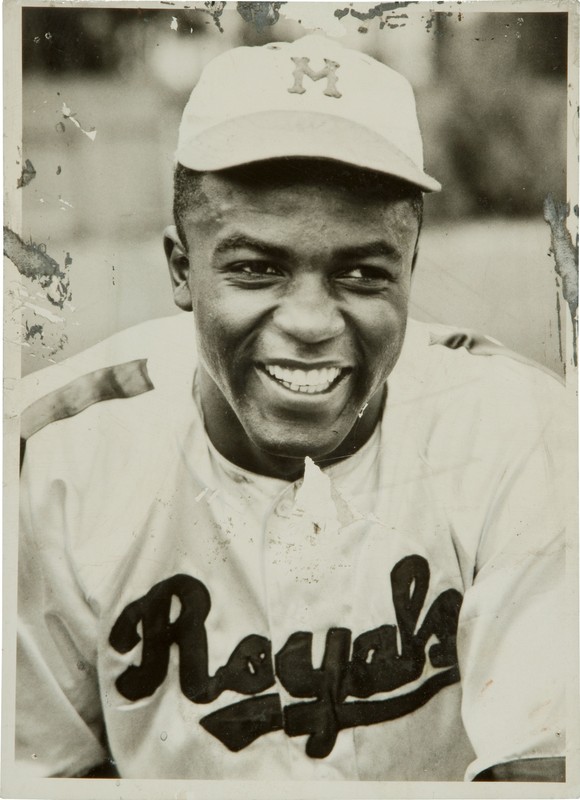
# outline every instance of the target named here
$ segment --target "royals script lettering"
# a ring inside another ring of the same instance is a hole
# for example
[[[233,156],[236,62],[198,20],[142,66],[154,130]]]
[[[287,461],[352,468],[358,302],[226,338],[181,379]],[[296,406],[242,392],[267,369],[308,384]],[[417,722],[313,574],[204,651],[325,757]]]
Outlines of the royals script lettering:
[[[295,631],[273,658],[270,640],[259,634],[246,635],[234,648],[227,662],[211,676],[208,670],[208,638],[205,623],[211,608],[210,594],[202,582],[187,574],[178,574],[156,584],[146,595],[126,606],[112,628],[109,643],[119,653],[129,653],[142,641],[141,664],[129,666],[116,680],[116,688],[127,700],[136,701],[153,694],[168,676],[170,647],[174,644],[179,648],[179,681],[182,694],[194,704],[210,704],[226,689],[248,697],[201,718],[200,725],[232,751],[239,751],[261,736],[280,729],[290,736],[307,736],[306,753],[313,758],[323,758],[331,753],[340,730],[358,726],[379,724],[408,714],[429,701],[441,688],[459,681],[456,647],[456,632],[462,597],[456,589],[447,589],[436,597],[417,628],[429,587],[430,572],[427,560],[417,554],[399,560],[389,575],[397,624],[385,624],[352,638],[350,629],[339,627],[328,629],[322,663],[316,668],[312,662],[312,632]],[[375,694],[391,692],[421,678],[427,659],[436,671],[413,690],[387,699],[369,700]],[[283,707],[278,692],[266,692],[276,684],[276,678],[291,696],[301,700]],[[172,597],[179,599],[181,610],[176,620],[169,620]]]

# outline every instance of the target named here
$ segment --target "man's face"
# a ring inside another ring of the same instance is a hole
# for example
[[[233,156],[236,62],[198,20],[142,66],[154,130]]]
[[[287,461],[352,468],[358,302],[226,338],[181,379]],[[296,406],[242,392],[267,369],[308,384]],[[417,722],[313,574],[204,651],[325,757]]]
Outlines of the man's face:
[[[187,244],[174,278],[177,305],[194,310],[201,367],[202,404],[211,439],[237,441],[237,463],[253,465],[260,454],[292,459],[322,459],[336,452],[358,424],[360,410],[369,402],[375,425],[380,411],[380,392],[400,353],[406,326],[412,263],[419,225],[409,201],[356,195],[350,188],[300,181],[253,186],[222,174],[205,174],[201,185],[205,201],[189,210],[182,222]]]

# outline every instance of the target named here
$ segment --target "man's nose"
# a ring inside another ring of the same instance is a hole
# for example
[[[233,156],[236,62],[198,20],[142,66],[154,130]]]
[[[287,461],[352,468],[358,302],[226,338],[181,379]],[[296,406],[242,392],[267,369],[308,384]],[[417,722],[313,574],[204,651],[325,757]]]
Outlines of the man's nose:
[[[300,279],[295,279],[283,299],[274,312],[273,321],[277,328],[283,333],[301,342],[309,344],[319,343],[337,337],[344,331],[345,321],[336,301],[323,279],[313,276],[305,276]]]

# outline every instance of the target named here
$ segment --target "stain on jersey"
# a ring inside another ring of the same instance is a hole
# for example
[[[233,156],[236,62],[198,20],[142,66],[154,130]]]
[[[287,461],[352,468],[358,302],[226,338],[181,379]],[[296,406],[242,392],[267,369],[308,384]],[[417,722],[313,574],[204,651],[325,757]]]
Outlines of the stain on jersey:
[[[312,632],[293,632],[272,659],[271,641],[256,633],[244,637],[232,652],[226,664],[210,675],[208,671],[208,640],[205,622],[211,607],[210,593],[201,581],[182,573],[157,583],[146,595],[126,606],[112,628],[108,643],[119,653],[128,653],[142,641],[141,664],[129,666],[115,681],[118,692],[132,702],[152,695],[167,677],[171,644],[179,648],[179,677],[182,694],[195,704],[211,703],[226,689],[249,697],[201,718],[200,725],[233,752],[241,750],[263,735],[282,729],[290,737],[307,735],[306,754],[315,759],[330,755],[340,730],[379,723],[407,715],[428,702],[440,689],[459,681],[456,646],[456,634],[462,595],[456,589],[447,589],[435,598],[417,629],[429,587],[430,572],[427,560],[417,554],[400,559],[391,572],[391,590],[397,624],[385,624],[353,638],[349,628],[330,628],[327,633],[321,666],[312,665]],[[375,694],[394,691],[421,678],[427,661],[437,670],[412,691],[385,699],[367,700]],[[278,693],[261,694],[275,685],[276,676],[291,697],[309,699],[283,707]],[[170,611],[173,596],[180,601],[180,615],[171,622]]]

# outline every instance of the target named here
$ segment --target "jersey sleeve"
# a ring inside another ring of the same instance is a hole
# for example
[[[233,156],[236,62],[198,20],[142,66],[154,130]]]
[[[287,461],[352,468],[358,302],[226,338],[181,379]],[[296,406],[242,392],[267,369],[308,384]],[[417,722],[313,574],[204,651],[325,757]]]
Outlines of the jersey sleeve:
[[[16,679],[16,756],[18,767],[26,777],[80,776],[105,760],[104,731],[96,667],[96,647],[94,642],[98,621],[75,575],[67,543],[72,517],[66,506],[67,485],[61,480],[47,481],[44,476],[48,471],[40,458],[34,459],[28,452],[23,468],[21,486],[21,518],[19,540],[18,651]]]
[[[473,584],[465,593],[458,635],[458,652],[463,688],[462,712],[464,724],[477,757],[468,767],[465,778],[471,780],[492,766],[525,759],[562,757],[565,752],[565,726],[566,642],[571,641],[565,609],[565,509],[572,507],[565,487],[566,476],[576,472],[567,456],[566,433],[559,420],[570,420],[574,417],[543,401],[540,416],[523,408],[505,445],[505,458],[498,462],[493,498],[488,507],[476,559]],[[564,401],[564,391],[549,392]],[[573,483],[567,484],[574,497]]]

